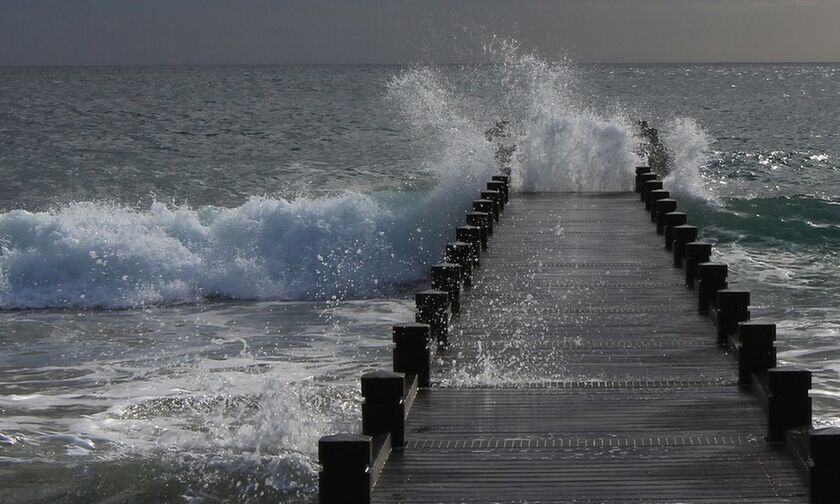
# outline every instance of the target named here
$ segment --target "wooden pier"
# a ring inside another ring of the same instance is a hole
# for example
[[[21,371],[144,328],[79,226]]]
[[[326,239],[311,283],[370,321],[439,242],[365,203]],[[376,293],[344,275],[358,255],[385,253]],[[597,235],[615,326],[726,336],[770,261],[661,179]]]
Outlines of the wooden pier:
[[[728,287],[727,265],[710,262],[711,245],[697,241],[697,231],[649,168],[638,168],[636,193],[509,195],[507,176],[496,176],[476,202],[466,227],[458,228],[446,253],[447,263],[432,267],[432,289],[417,294],[417,322],[394,327],[394,367],[362,376],[362,434],[325,435],[318,447],[322,466],[320,502],[676,502],[737,503],[840,502],[840,432],[835,429],[811,429],[810,371],[776,366],[774,323],[749,320],[749,292]],[[440,381],[458,370],[479,370],[489,362],[498,363],[495,374],[472,382]]]

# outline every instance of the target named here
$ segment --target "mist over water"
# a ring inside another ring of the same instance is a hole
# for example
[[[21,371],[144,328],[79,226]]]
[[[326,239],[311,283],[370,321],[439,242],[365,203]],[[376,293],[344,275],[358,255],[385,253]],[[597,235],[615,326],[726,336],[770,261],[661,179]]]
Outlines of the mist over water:
[[[496,171],[496,145],[484,133],[499,121],[507,121],[516,191],[609,191],[630,189],[638,160],[635,120],[647,117],[675,155],[674,172],[665,182],[732,272],[736,284],[753,291],[753,313],[779,322],[780,360],[815,368],[815,412],[823,424],[840,408],[838,321],[840,213],[837,137],[831,130],[839,99],[835,70],[817,67],[671,67],[577,66],[525,54],[513,41],[493,39],[486,46],[496,64],[479,66],[186,68],[180,69],[20,69],[0,73],[0,161],[8,180],[0,193],[0,477],[15,484],[0,489],[0,500],[39,502],[70,496],[78,501],[197,502],[307,502],[317,483],[316,442],[322,433],[358,430],[358,376],[390,362],[390,326],[414,318],[410,293],[426,280],[428,265],[437,262],[479,187]],[[533,380],[526,363],[502,362],[487,354],[479,366],[439,378],[446,383],[483,384]],[[816,108],[809,124],[784,124],[805,102]]]

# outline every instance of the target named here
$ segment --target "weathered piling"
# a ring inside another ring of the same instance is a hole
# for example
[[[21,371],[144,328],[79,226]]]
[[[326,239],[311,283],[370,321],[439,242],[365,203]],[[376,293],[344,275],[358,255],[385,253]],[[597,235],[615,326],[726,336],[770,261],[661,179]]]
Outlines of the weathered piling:
[[[392,339],[394,343],[393,356],[393,371],[407,375],[416,375],[419,387],[430,387],[431,339],[430,325],[418,323],[406,323],[393,326],[392,333]]]
[[[456,241],[469,243],[471,246],[471,256],[473,268],[476,268],[480,266],[480,258],[482,247],[481,227],[476,226],[467,225],[465,226],[460,226],[456,228]]]
[[[349,434],[336,434],[320,437],[318,444],[318,459],[321,469],[319,476],[319,504],[366,503],[370,501],[372,483],[371,478],[372,448],[372,436]]]
[[[362,433],[369,436],[386,435],[391,435],[390,443],[392,448],[402,448],[405,443],[405,405],[403,399],[405,387],[405,376],[401,373],[381,370],[369,372],[362,375],[361,379],[362,409]]]
[[[477,199],[472,201],[473,210],[476,212],[483,212],[489,216],[487,227],[487,231],[490,236],[493,232],[493,222],[497,220],[495,216],[495,207],[494,202],[488,199]]]
[[[728,345],[728,335],[736,331],[738,323],[749,320],[750,316],[749,308],[750,302],[750,292],[745,290],[723,289],[717,291],[716,300],[713,313],[716,319],[718,331],[718,343],[722,346]]]
[[[495,191],[499,193],[500,197],[498,201],[501,212],[504,210],[505,204],[507,201],[507,187],[506,183],[499,181],[491,181],[486,184],[487,190],[490,191]]]
[[[828,427],[819,429],[814,429],[809,432],[809,455],[810,503],[815,504],[831,504],[840,501],[840,464],[840,427]]]
[[[480,229],[481,237],[481,245],[483,250],[488,249],[488,235],[492,233],[492,218],[486,212],[468,212],[466,215],[466,222],[468,226],[478,227]]]
[[[645,175],[652,174],[651,168],[646,166],[636,167],[635,184],[635,192],[641,192],[642,187],[645,180],[649,180],[656,177],[654,173],[652,178],[646,179],[641,176]]]
[[[433,265],[431,268],[431,283],[432,289],[440,291],[445,291],[448,295],[451,311],[454,314],[460,312],[460,297],[461,285],[463,281],[462,268],[459,264],[448,262]]]
[[[666,214],[677,211],[677,201],[674,199],[667,198],[658,200],[655,205],[656,211],[654,212],[656,225],[656,232],[660,235],[664,233],[665,225],[665,218]]]
[[[697,278],[698,266],[701,263],[705,263],[710,260],[712,249],[712,245],[708,243],[698,242],[689,242],[684,245],[684,256],[685,282],[688,287],[694,287],[696,276]]]
[[[473,248],[471,244],[466,242],[456,241],[446,245],[445,256],[446,262],[456,264],[460,266],[461,278],[462,282],[467,286],[471,285],[472,271],[474,261],[472,256]]]
[[[648,211],[650,208],[650,195],[653,190],[659,190],[663,188],[663,184],[661,180],[656,179],[652,179],[644,182],[641,195],[641,201],[645,202],[645,207]]]
[[[727,288],[728,265],[721,263],[707,262],[698,264],[697,270],[699,311],[706,312],[709,308],[709,302],[716,302],[717,291]]]
[[[509,203],[510,181],[510,176],[506,175],[493,175],[491,178],[492,181],[502,182],[504,185],[504,193],[505,203]]]
[[[664,227],[664,232],[665,250],[673,250],[674,228],[681,225],[685,225],[687,220],[687,215],[682,212],[670,212],[665,214]]]
[[[501,211],[502,199],[501,194],[497,191],[492,191],[487,190],[483,191],[480,191],[480,198],[484,200],[492,201],[492,212],[495,222],[498,222],[500,217]]]
[[[768,425],[767,440],[771,442],[780,442],[785,441],[787,431],[796,428],[810,428],[812,419],[811,399],[808,392],[811,388],[812,382],[811,372],[802,368],[792,367],[776,367],[768,370],[768,386],[769,390],[767,419]]]
[[[451,313],[448,293],[444,291],[431,289],[415,293],[416,312],[415,317],[415,322],[429,324],[432,336],[440,345],[445,346],[447,342],[448,332],[448,327]]]
[[[696,240],[698,234],[698,230],[696,226],[686,225],[673,226],[673,249],[674,266],[681,268],[683,267],[683,258],[685,254],[685,245]]]
[[[776,325],[770,323],[748,322],[739,322],[738,327],[738,384],[745,386],[752,384],[754,375],[766,373],[770,369],[776,367],[776,351],[775,347],[776,333]]]
[[[648,200],[648,203],[645,208],[651,212],[651,221],[656,223],[656,217],[658,209],[657,207],[658,201],[669,198],[670,192],[666,190],[662,189],[651,190]]]

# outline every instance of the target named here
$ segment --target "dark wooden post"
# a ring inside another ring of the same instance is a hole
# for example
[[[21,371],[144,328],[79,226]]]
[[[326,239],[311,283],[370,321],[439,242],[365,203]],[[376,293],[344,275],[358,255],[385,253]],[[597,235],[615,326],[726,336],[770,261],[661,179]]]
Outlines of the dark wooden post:
[[[486,190],[484,191],[480,191],[480,198],[486,200],[492,201],[492,211],[495,221],[498,222],[500,217],[501,209],[501,194],[497,191],[490,191]]]
[[[472,245],[465,242],[456,241],[446,245],[445,262],[456,264],[461,267],[461,275],[462,280],[465,285],[471,285],[472,265],[473,265],[472,254]]]
[[[693,288],[697,274],[699,264],[709,262],[712,249],[712,245],[708,243],[698,242],[690,242],[684,245],[685,265],[685,279],[686,285]]]
[[[775,347],[776,333],[776,324],[749,322],[739,322],[738,327],[738,339],[741,346],[738,353],[739,385],[751,385],[753,375],[763,373],[776,366],[776,351]]]
[[[472,226],[479,227],[481,231],[481,243],[482,249],[486,250],[488,247],[488,235],[492,233],[492,220],[488,214],[483,212],[468,212],[466,215],[466,221],[467,225]]]
[[[431,337],[429,324],[407,323],[393,326],[392,339],[395,344],[393,351],[393,372],[403,373],[407,375],[414,374],[418,376],[418,387],[430,387]]]
[[[677,202],[675,199],[665,198],[667,199],[662,199],[656,202],[656,211],[655,213],[656,229],[657,234],[663,234],[665,227],[665,218],[666,214],[677,211]]]
[[[458,264],[446,262],[437,264],[431,267],[431,283],[432,289],[447,292],[452,313],[456,313],[460,312],[460,296],[462,277],[462,267]]]
[[[718,343],[722,346],[728,346],[728,335],[735,332],[739,322],[746,321],[750,319],[750,313],[748,308],[750,303],[750,292],[743,290],[722,289],[718,291],[716,297]]]
[[[449,320],[450,316],[448,293],[444,291],[436,290],[425,290],[415,294],[416,307],[415,322],[424,323],[430,326],[432,336],[440,345],[445,346],[447,342]]]
[[[478,199],[472,201],[473,210],[477,212],[482,212],[488,214],[490,217],[490,223],[488,226],[488,234],[493,234],[493,225],[492,221],[498,220],[495,216],[495,206],[493,201],[486,199]]]
[[[840,502],[840,451],[840,427],[828,427],[819,429],[814,429],[809,432],[810,458],[809,466],[810,478],[810,504],[830,504]]]
[[[647,166],[635,167],[635,192],[640,192],[642,184],[639,177],[643,174],[652,173],[651,168]]]
[[[708,310],[710,302],[716,302],[717,291],[727,288],[728,265],[721,263],[707,262],[698,264],[697,274],[698,284],[698,305],[699,311],[704,312]]]
[[[494,181],[503,182],[505,186],[504,193],[505,203],[509,202],[510,182],[510,177],[506,175],[494,175],[490,178]]]
[[[456,228],[456,241],[471,243],[471,256],[473,264],[473,267],[479,267],[480,263],[480,256],[482,248],[481,232],[481,228],[477,226],[465,225],[467,226],[460,226]]]
[[[405,405],[403,399],[405,385],[404,374],[384,370],[364,373],[361,378],[361,390],[363,399],[362,408],[362,431],[364,435],[373,436],[391,434],[391,446],[395,448],[405,447]]]
[[[637,187],[636,192],[642,193],[643,191],[645,182],[652,180],[657,180],[657,175],[651,172],[645,172],[637,175]],[[641,201],[642,196],[640,196]]]
[[[697,238],[698,230],[696,226],[686,225],[682,225],[673,227],[673,245],[674,267],[683,267],[682,260],[685,253],[685,245],[696,240]]]
[[[804,369],[792,367],[778,367],[768,370],[768,386],[769,390],[768,403],[768,430],[767,441],[776,442],[784,441],[787,430],[795,428],[810,427],[812,419],[811,401],[808,392],[811,388],[812,382],[811,372]]]
[[[497,191],[500,195],[499,203],[500,205],[500,210],[503,211],[507,200],[507,190],[505,182],[495,181],[491,181],[486,184],[487,189],[490,191]]]
[[[645,208],[651,211],[651,221],[656,223],[656,212],[658,211],[657,204],[660,200],[669,198],[670,192],[666,190],[662,189],[657,189],[650,192],[648,204]]]
[[[318,444],[318,457],[321,468],[319,475],[319,504],[366,503],[370,503],[372,446],[372,437],[365,435],[341,434],[320,437]]]
[[[658,190],[663,188],[663,184],[661,180],[655,179],[645,181],[643,186],[641,199],[645,204],[645,209],[648,210],[650,209],[650,193],[654,190]]]
[[[665,248],[668,250],[672,250],[673,246],[673,242],[674,228],[681,225],[685,225],[687,221],[687,214],[680,212],[670,212],[665,214],[664,227]]]

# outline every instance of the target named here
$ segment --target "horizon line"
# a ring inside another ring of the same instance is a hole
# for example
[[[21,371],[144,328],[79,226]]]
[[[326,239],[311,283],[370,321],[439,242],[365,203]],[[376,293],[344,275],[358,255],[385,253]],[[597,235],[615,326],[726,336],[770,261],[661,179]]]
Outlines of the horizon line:
[[[20,68],[47,67],[182,67],[248,67],[262,66],[266,67],[277,66],[407,66],[415,65],[430,66],[487,66],[501,64],[494,62],[382,62],[375,63],[365,62],[299,63],[276,63],[256,62],[234,63],[229,62],[221,63],[196,62],[188,63],[183,63],[0,63],[0,68],[16,67]],[[578,65],[650,66],[693,66],[716,65],[831,65],[840,64],[840,61],[828,60],[792,61],[669,61],[657,62],[635,61],[628,62],[618,61],[576,61],[570,60],[565,62]]]

